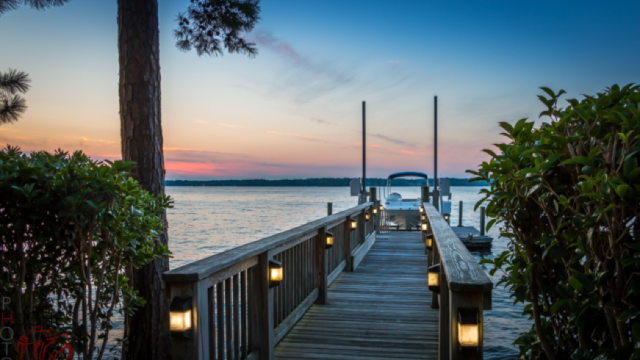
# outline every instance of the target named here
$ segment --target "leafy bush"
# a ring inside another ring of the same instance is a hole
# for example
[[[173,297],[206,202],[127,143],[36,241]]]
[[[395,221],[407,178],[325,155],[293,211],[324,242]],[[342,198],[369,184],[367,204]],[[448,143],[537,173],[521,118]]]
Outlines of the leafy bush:
[[[558,108],[558,99],[564,92],[555,93],[547,88],[542,88],[548,96],[538,96],[547,109],[540,114],[552,120],[535,127],[533,122],[523,118],[513,126],[507,123],[499,123],[510,142],[497,144],[500,154],[485,149],[492,159],[481,164],[478,171],[467,171],[492,184],[477,206],[487,201],[487,215],[494,218],[488,225],[501,224],[501,235],[510,239],[509,250],[493,260],[481,261],[494,264],[492,274],[501,269],[505,274],[501,282],[511,291],[515,301],[525,304],[524,312],[533,319],[532,330],[515,341],[526,359],[553,359],[640,358],[640,229],[638,218],[640,199],[640,169],[637,164],[640,154],[640,91],[638,86],[628,85],[622,88],[616,85],[601,93],[580,100],[570,99],[566,108]]]
[[[153,197],[127,174],[133,165],[129,162],[95,162],[79,151],[72,155],[59,151],[54,154],[39,152],[27,155],[14,148],[9,147],[0,152],[0,264],[1,271],[0,296],[11,298],[10,308],[13,313],[14,342],[21,336],[28,336],[32,343],[36,341],[34,327],[40,325],[59,333],[68,332],[75,353],[86,359],[103,357],[114,312],[130,313],[145,303],[128,284],[124,271],[127,266],[139,267],[149,262],[156,256],[168,256],[168,248],[156,244],[157,235],[165,228],[164,210],[172,204],[166,196]]]

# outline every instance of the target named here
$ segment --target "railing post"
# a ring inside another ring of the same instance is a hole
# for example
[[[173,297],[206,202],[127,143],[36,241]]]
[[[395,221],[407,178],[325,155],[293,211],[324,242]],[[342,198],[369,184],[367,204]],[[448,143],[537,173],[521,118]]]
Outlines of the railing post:
[[[429,187],[428,185],[426,186],[422,186],[421,189],[421,198],[423,203],[425,202],[429,202]]]
[[[253,268],[251,286],[251,304],[254,315],[251,320],[252,324],[251,327],[254,351],[258,351],[260,360],[272,360],[274,356],[275,338],[274,340],[273,290],[269,288],[269,265],[270,251],[266,251],[258,256],[258,264]],[[283,263],[283,267],[290,265]]]
[[[370,187],[369,190],[370,197],[370,201],[373,202],[373,207],[369,210],[370,216],[371,226],[373,226],[372,231],[372,232],[376,232],[378,229],[378,214],[373,215],[373,208],[375,208],[378,201],[377,196],[377,188],[375,187]]]
[[[358,215],[358,224],[357,228],[358,238],[358,242],[359,244],[363,244],[366,237],[366,233],[365,228],[366,224],[365,217],[366,209],[363,209]]]
[[[209,315],[208,279],[204,279],[199,281],[190,283],[169,283],[170,288],[168,292],[170,295],[170,300],[177,296],[190,296],[192,299],[192,320],[193,338],[184,338],[172,337],[172,347],[173,359],[179,360],[184,359],[209,359]]]
[[[480,236],[484,236],[485,234],[485,207],[483,206],[481,207],[480,208]]]
[[[316,271],[316,282],[319,292],[318,297],[315,303],[323,305],[326,304],[327,292],[327,272],[326,241],[325,237],[326,231],[326,225],[318,230],[318,234],[316,238],[316,257],[315,261]]]
[[[428,257],[431,260],[428,262],[428,266],[433,266],[440,263],[440,259],[437,242],[434,239],[431,252]],[[439,294],[432,292],[432,299],[431,308],[439,308],[440,304],[439,303]],[[441,264],[439,281],[441,289],[441,295],[442,293],[442,287],[443,283],[446,283],[446,279],[444,276],[444,269],[442,264]]]
[[[439,348],[438,352],[440,360],[450,360],[451,349],[452,345],[452,336],[451,338],[452,331],[450,319],[451,308],[450,303],[450,294],[444,266],[444,264],[441,264],[440,281],[439,312]],[[454,329],[457,330],[457,325]]]
[[[332,215],[332,202],[328,202],[327,205],[327,214],[328,216]]]
[[[343,245],[343,249],[345,256],[346,265],[345,267],[345,271],[353,271],[352,261],[352,257],[351,255],[352,251],[351,246],[351,238],[352,234],[350,222],[352,217],[348,216],[343,224],[343,232],[344,236]]]
[[[463,215],[463,201],[459,201],[459,222],[458,227],[463,227],[463,221],[462,223]]]
[[[479,360],[483,358],[483,293],[475,292],[463,292],[449,291],[449,315],[450,319],[448,323],[450,326],[450,360],[469,359]],[[458,346],[458,308],[470,308],[478,310],[478,351],[475,353],[462,353]],[[442,324],[442,316],[440,319]]]

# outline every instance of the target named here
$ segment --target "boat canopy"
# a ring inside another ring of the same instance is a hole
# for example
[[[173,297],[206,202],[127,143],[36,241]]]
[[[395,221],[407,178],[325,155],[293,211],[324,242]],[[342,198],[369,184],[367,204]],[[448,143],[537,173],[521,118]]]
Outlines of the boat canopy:
[[[426,174],[418,172],[398,172],[400,173],[396,173],[389,175],[388,180],[390,180],[401,177],[421,177],[427,179],[429,178]]]

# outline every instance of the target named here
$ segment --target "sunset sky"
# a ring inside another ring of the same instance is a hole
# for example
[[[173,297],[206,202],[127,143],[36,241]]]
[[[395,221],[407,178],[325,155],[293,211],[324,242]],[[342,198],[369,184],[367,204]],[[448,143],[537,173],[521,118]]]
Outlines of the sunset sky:
[[[367,101],[368,176],[383,177],[394,171],[433,171],[433,95],[439,97],[439,175],[466,178],[464,172],[487,158],[480,150],[502,140],[496,123],[528,117],[538,121],[540,85],[568,91],[568,98],[598,92],[610,85],[640,82],[640,1],[448,1],[262,0],[261,21],[248,38],[256,43],[260,53],[254,59],[235,54],[211,58],[177,51],[172,33],[177,13],[186,11],[188,0],[160,0],[160,29],[162,80],[162,117],[167,179],[205,179],[353,177],[361,174],[361,101]],[[24,6],[0,16],[0,72],[11,68],[28,72],[33,86],[26,96],[29,109],[18,123],[0,126],[0,144],[18,145],[24,150],[82,150],[98,159],[120,157],[116,0],[74,0],[62,7],[39,12]]]

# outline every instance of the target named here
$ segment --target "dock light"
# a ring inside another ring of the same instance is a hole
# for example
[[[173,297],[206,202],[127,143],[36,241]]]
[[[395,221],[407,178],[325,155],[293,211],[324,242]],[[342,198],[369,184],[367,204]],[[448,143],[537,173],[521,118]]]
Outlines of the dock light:
[[[351,221],[351,225],[350,227],[352,231],[356,229],[357,227],[357,221],[356,221],[352,219],[349,221]]]
[[[422,222],[426,221],[426,214],[422,214],[421,217],[421,221],[424,221]]]
[[[425,240],[425,245],[427,249],[427,250],[431,251],[433,247],[433,235],[428,235]]]
[[[189,296],[176,296],[172,301],[170,305],[170,329],[172,336],[189,338],[193,338],[192,319],[192,298]]]
[[[421,225],[421,229],[423,232],[427,232],[428,230],[428,223],[424,222]]]
[[[419,208],[419,212],[422,213],[424,212],[424,207],[421,205]]]
[[[365,213],[365,220],[368,221],[370,220],[370,215],[369,213]]]
[[[269,261],[269,288],[273,287],[278,286],[283,279],[283,270],[282,263],[278,261],[271,259]]]
[[[440,278],[440,264],[435,265],[428,268],[428,286],[429,290],[436,293],[440,293],[439,276]]]
[[[333,246],[334,242],[334,237],[333,233],[329,232],[326,232],[326,249],[330,249]]]
[[[458,308],[458,339],[460,352],[467,353],[473,353],[478,352],[479,342],[479,312],[477,308]]]
[[[448,222],[449,222],[450,216],[450,214],[444,214],[444,220]]]
[[[373,207],[373,209],[372,210],[374,215],[377,214],[378,210],[377,208]]]
[[[383,205],[380,205],[379,208],[380,211],[384,210],[383,209]]]

